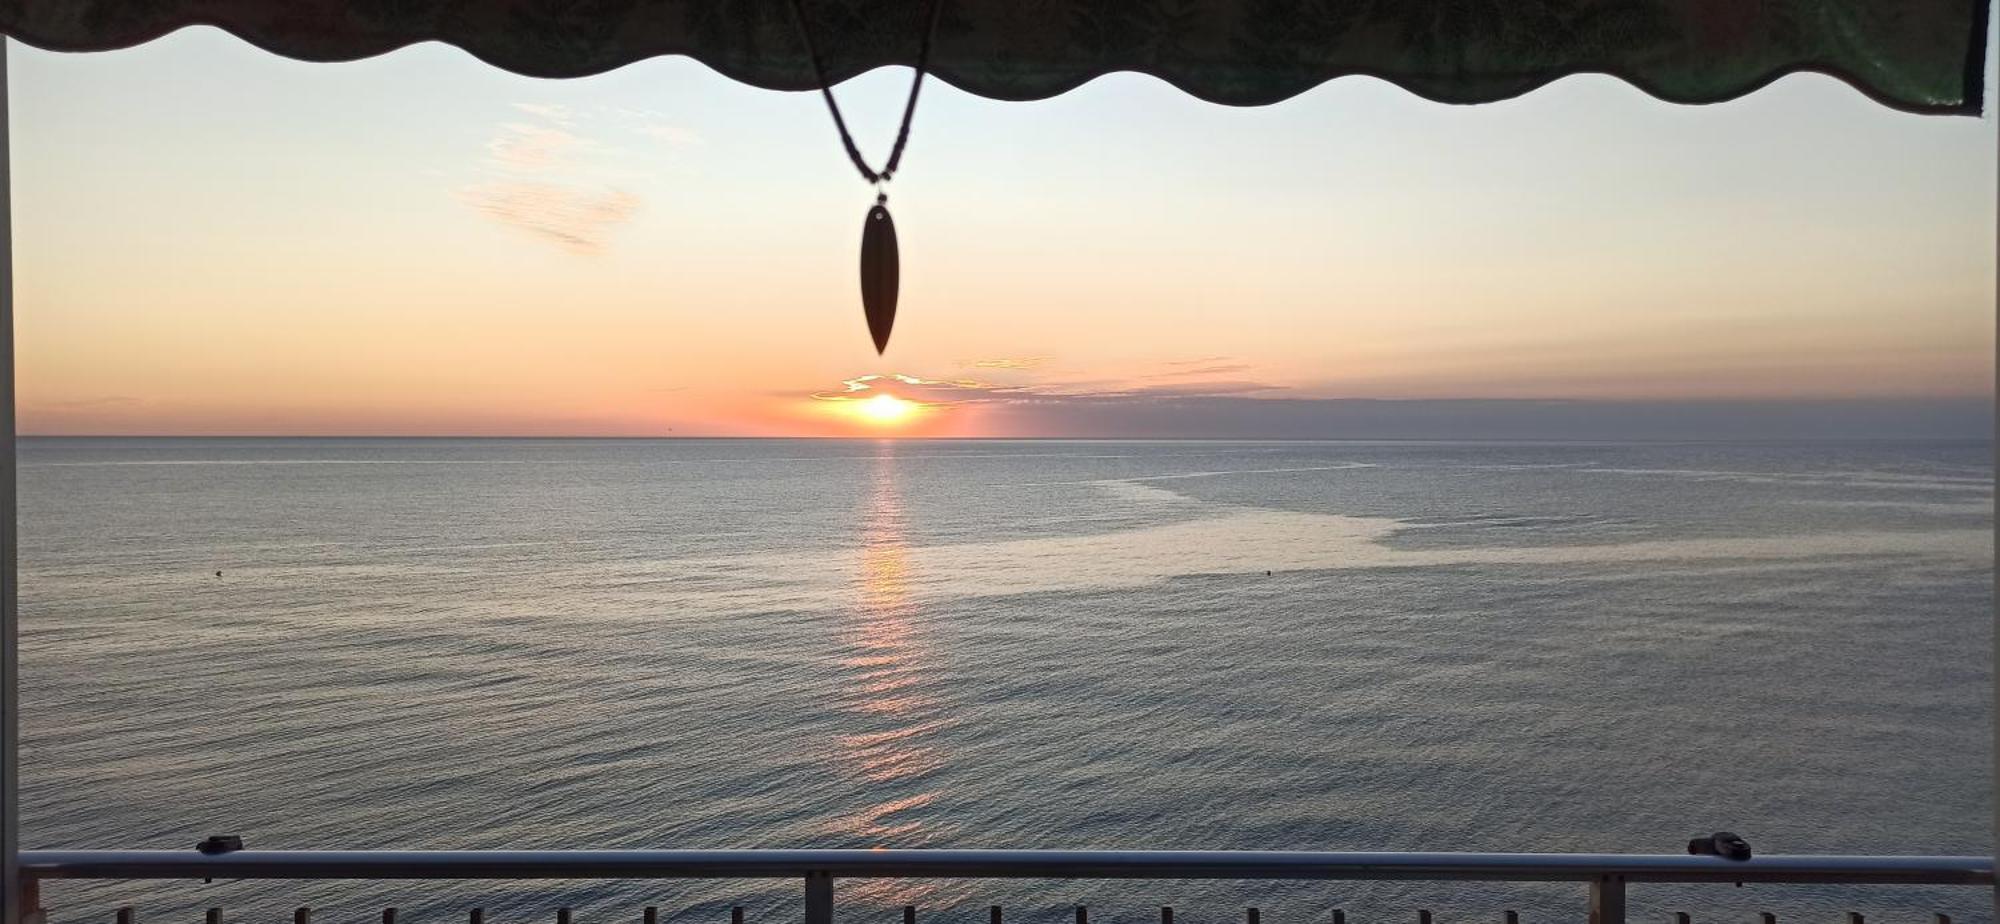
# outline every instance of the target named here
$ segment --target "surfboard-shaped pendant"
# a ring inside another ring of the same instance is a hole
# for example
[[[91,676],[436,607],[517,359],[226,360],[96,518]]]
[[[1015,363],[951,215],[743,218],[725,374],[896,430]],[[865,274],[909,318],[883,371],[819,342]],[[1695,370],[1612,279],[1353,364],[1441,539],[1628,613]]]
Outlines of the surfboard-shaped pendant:
[[[897,239],[892,218],[884,203],[878,202],[867,214],[861,249],[861,292],[868,328],[879,355],[884,352],[889,341],[895,317],[899,286],[899,259]]]

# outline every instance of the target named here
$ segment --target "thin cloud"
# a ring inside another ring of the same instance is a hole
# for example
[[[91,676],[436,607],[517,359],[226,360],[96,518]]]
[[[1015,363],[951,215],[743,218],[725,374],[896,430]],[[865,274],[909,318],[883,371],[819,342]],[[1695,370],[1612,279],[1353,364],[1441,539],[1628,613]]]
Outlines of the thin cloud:
[[[609,106],[600,108],[613,124],[627,131],[652,140],[671,148],[680,148],[702,144],[705,140],[699,133],[675,122],[663,114],[654,111],[624,107]]]
[[[539,173],[561,166],[568,152],[580,146],[581,139],[563,129],[522,123],[508,123],[501,126],[501,132],[487,144],[489,166],[514,173]]]
[[[1212,381],[1190,383],[1164,384],[1136,389],[1123,393],[1120,397],[1137,398],[1164,398],[1240,396],[1284,391],[1289,390],[1283,387],[1252,381]]]
[[[1149,379],[1172,378],[1183,378],[1191,376],[1232,374],[1251,370],[1251,365],[1244,363],[1219,363],[1191,368],[1179,368],[1169,371],[1144,376]],[[1167,365],[1183,365],[1176,363],[1170,363]]]
[[[869,374],[841,381],[839,389],[811,393],[813,400],[838,402],[864,400],[873,396],[875,392],[892,390],[899,398],[933,406],[945,406],[989,399],[994,396],[1019,390],[1013,387],[995,385],[967,380],[929,380],[905,374],[898,373],[889,375]]]
[[[813,393],[812,399],[826,401],[864,401],[877,392],[888,391],[906,400],[939,407],[974,404],[1032,403],[1038,405],[1134,403],[1187,400],[1193,398],[1246,397],[1286,391],[1281,387],[1253,381],[1229,381],[1128,386],[1073,383],[1003,384],[964,379],[934,380],[899,373],[888,375],[866,375],[842,381],[841,388]]]
[[[558,184],[531,182],[496,182],[467,188],[460,194],[467,203],[489,218],[559,244],[577,253],[595,253],[602,249],[608,231],[630,219],[640,206],[639,198],[617,190],[593,193]]]
[[[604,148],[595,141],[568,130],[576,115],[569,108],[553,104],[515,103],[514,108],[551,123],[504,122],[487,145],[482,170],[487,179],[460,189],[457,197],[485,217],[583,255],[601,252],[611,231],[629,220],[641,204],[638,196],[620,189],[577,181],[584,176],[605,173],[597,164],[579,161],[602,161]]]
[[[573,115],[569,107],[558,104],[552,104],[517,102],[512,104],[514,108],[525,113],[542,118],[560,125],[569,126],[573,121]]]
[[[1031,356],[1014,358],[997,358],[966,361],[961,361],[957,364],[965,368],[1020,370],[1038,369],[1047,363],[1048,356]]]

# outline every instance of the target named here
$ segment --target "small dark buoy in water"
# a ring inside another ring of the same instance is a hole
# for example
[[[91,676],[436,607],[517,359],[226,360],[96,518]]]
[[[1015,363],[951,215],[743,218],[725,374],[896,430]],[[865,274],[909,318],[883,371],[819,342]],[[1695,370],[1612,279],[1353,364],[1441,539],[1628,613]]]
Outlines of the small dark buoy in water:
[[[221,578],[223,576],[223,572],[221,570],[217,570],[214,575],[218,578]]]
[[[1266,576],[1272,576],[1272,570],[1267,570],[1264,572]],[[219,576],[219,571],[218,574]]]

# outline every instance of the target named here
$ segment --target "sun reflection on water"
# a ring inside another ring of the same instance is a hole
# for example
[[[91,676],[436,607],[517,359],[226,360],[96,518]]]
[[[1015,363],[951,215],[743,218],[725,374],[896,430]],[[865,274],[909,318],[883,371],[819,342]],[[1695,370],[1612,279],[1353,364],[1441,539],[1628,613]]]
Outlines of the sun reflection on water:
[[[865,788],[867,804],[836,819],[831,830],[855,847],[928,847],[938,834],[927,822],[924,812],[945,793],[938,778],[949,762],[938,736],[957,722],[937,688],[937,660],[911,589],[913,561],[905,536],[903,503],[895,481],[894,445],[884,444],[877,458],[873,490],[864,520],[855,578],[856,608],[844,632],[841,667],[847,677],[841,705],[847,731],[834,739],[839,766]],[[884,905],[951,902],[957,899],[941,894],[942,883],[893,880],[854,880],[842,884],[842,900]]]

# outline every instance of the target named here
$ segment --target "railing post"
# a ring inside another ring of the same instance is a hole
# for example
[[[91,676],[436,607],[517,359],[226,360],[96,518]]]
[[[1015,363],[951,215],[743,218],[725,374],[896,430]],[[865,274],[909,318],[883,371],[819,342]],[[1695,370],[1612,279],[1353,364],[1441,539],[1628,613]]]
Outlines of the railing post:
[[[32,884],[19,877],[18,730],[18,599],[17,466],[14,310],[9,129],[10,116],[7,105],[6,41],[0,38],[0,924],[19,924],[33,913],[40,922],[39,902],[25,902]]]
[[[833,878],[829,872],[815,871],[807,874],[805,878],[805,924],[832,924],[833,894]]]
[[[32,877],[23,876],[18,879],[18,887],[16,894],[19,903],[18,910],[22,924],[43,924],[46,918],[39,896],[39,880]]]
[[[1591,880],[1589,920],[1590,924],[1626,924],[1625,882],[1622,876],[1604,875]]]

